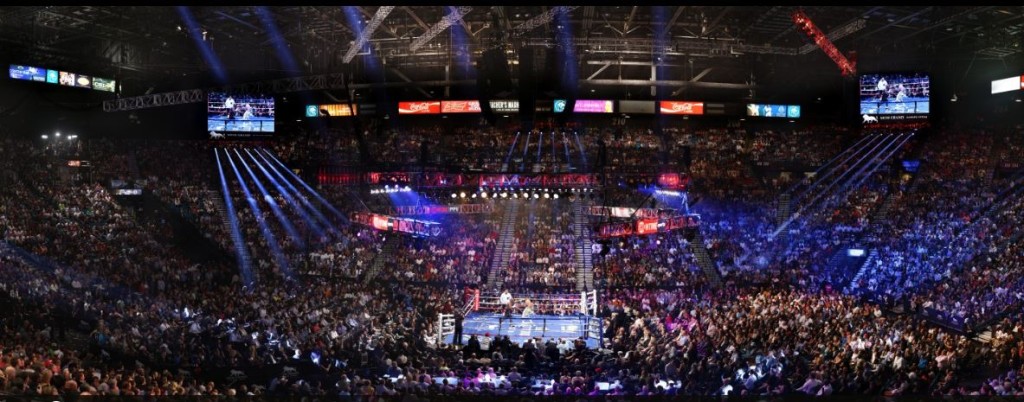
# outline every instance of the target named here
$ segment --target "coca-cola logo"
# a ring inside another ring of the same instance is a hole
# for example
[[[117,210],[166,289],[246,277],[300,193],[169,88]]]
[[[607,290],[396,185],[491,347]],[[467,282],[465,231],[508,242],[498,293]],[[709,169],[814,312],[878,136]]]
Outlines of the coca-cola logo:
[[[688,112],[692,112],[693,108],[693,104],[687,103],[677,103],[672,105],[672,111]]]
[[[430,103],[413,103],[409,104],[409,110],[414,112],[425,111],[429,111],[430,107]]]
[[[663,113],[676,114],[702,114],[703,103],[699,102],[662,102],[661,109]]]

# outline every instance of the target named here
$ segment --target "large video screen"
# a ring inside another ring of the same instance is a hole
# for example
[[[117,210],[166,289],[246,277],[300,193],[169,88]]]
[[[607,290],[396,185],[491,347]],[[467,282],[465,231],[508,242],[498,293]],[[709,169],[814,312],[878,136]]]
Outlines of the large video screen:
[[[9,76],[13,79],[45,82],[47,78],[47,70],[45,69],[30,66],[10,65],[9,72]]]
[[[909,118],[926,118],[930,111],[930,78],[926,73],[909,73],[887,73],[867,74],[860,76],[860,114],[880,120],[899,120]]]
[[[579,99],[581,100],[576,100],[573,109],[573,113],[613,113],[614,111],[613,107],[614,103],[612,100],[599,100]],[[553,105],[553,113],[563,113],[567,107],[568,103],[565,99],[555,99]]]
[[[1020,90],[1024,90],[1024,75],[1018,77],[1017,76],[996,80],[991,81],[991,94],[995,94]]]
[[[66,86],[99,90],[109,92],[116,92],[116,80],[90,76],[71,72],[48,69],[37,67],[10,64],[9,75],[12,79],[44,82],[52,84],[58,84]]]
[[[207,112],[208,122],[207,130],[216,133],[245,133],[266,134],[275,132],[275,105],[273,96],[233,94],[218,92],[211,92],[208,96]]]
[[[747,104],[747,116],[760,117],[770,117],[783,118],[787,117],[787,105],[775,104]]]

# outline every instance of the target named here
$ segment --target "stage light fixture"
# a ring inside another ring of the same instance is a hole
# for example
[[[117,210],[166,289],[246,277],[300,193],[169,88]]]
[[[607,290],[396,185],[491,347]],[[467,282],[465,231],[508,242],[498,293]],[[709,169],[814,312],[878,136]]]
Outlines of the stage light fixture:
[[[550,198],[550,194],[548,193],[544,193],[544,198],[546,199]]]
[[[533,193],[533,195],[534,199],[538,199],[540,198],[540,194],[538,193]]]
[[[553,193],[553,198],[555,199],[559,199],[559,194],[555,193],[554,195]]]
[[[477,193],[473,193],[471,196],[471,198],[477,198]]]
[[[459,196],[461,197],[459,198],[464,198],[466,197],[466,193],[464,192],[460,192]]]
[[[486,198],[488,197],[488,193],[486,192],[482,192],[481,194],[481,198]]]
[[[457,198],[457,194],[456,193],[452,193],[451,196],[452,199]]]
[[[507,192],[504,192],[504,191],[500,194],[501,198],[507,198]]]

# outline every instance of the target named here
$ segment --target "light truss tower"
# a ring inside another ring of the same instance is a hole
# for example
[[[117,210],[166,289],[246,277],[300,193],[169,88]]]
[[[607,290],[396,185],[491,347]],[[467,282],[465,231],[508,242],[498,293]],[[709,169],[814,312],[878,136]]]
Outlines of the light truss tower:
[[[372,19],[360,34],[358,39],[354,45],[348,50],[343,59],[344,63],[349,63],[372,36],[376,30],[388,15],[396,6],[381,6],[376,12]]]
[[[793,21],[816,45],[822,49],[825,54],[835,62],[840,69],[843,76],[852,76],[856,75],[855,64],[846,58],[827,37],[811,20],[802,10],[796,10],[792,15]]]
[[[513,35],[521,35],[552,21],[557,14],[562,13],[568,13],[580,7],[578,6],[558,6],[549,9],[543,13],[513,28]]]
[[[443,31],[461,20],[467,14],[472,11],[472,7],[468,6],[460,6],[456,8],[452,7],[452,12],[448,14],[421,36],[415,39],[410,46],[410,51],[415,52]]]

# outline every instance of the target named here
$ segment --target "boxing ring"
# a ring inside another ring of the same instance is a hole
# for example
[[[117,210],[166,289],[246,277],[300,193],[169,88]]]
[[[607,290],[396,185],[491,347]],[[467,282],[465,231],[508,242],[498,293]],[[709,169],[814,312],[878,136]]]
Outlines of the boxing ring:
[[[596,291],[573,294],[514,294],[512,306],[509,310],[499,302],[500,296],[496,294],[483,296],[476,294],[467,304],[464,311],[462,345],[472,336],[494,338],[498,336],[508,336],[511,341],[521,344],[528,339],[563,339],[570,341],[580,338],[584,339],[588,348],[596,348],[600,346],[600,339],[603,329],[602,319],[596,316],[597,310]],[[453,314],[440,314],[438,324],[438,341],[449,345],[455,341],[455,319]],[[535,313],[522,314],[528,299]]]

